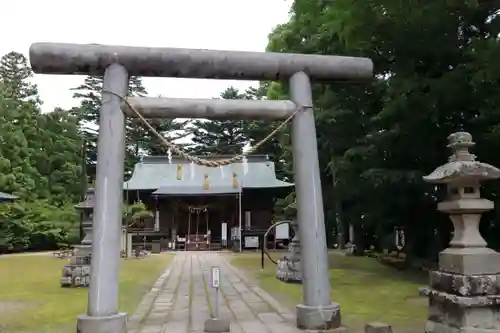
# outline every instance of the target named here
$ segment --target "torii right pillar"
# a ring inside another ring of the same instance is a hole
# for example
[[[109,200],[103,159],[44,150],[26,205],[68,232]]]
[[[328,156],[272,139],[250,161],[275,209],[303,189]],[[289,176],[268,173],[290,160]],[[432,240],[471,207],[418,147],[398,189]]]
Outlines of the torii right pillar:
[[[465,132],[450,134],[448,147],[454,151],[449,158],[449,162],[439,167],[432,173],[423,179],[428,182],[447,185],[448,194],[446,199],[438,204],[438,211],[449,214],[454,226],[454,236],[447,249],[439,253],[439,270],[430,272],[430,287],[421,289],[421,293],[429,298],[428,319],[425,332],[430,333],[500,333],[500,253],[488,248],[479,231],[479,224],[482,213],[493,209],[494,203],[480,197],[480,181],[500,178],[500,170],[493,166],[477,161],[475,155],[469,154],[469,148],[475,145],[470,134]]]

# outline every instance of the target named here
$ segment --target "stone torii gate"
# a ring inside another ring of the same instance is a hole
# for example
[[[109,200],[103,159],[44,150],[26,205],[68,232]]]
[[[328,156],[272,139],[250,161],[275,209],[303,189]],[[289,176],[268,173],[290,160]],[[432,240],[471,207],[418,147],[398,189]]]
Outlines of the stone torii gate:
[[[118,312],[118,285],[120,253],[120,237],[125,141],[125,114],[132,115],[128,108],[121,109],[122,103],[120,96],[126,96],[129,76],[257,80],[289,80],[291,101],[251,101],[156,98],[131,98],[127,101],[147,118],[167,118],[250,119],[273,120],[286,119],[295,113],[291,125],[299,233],[301,243],[303,278],[303,302],[297,306],[297,327],[304,329],[334,329],[340,327],[340,306],[331,301],[323,205],[314,118],[312,106],[311,80],[331,82],[370,80],[372,76],[373,65],[370,59],[352,57],[188,49],[112,46],[93,44],[35,43],[30,46],[30,63],[36,74],[104,75],[102,104],[100,112],[95,200],[91,278],[87,314],[78,317],[78,333],[126,332],[126,314]]]

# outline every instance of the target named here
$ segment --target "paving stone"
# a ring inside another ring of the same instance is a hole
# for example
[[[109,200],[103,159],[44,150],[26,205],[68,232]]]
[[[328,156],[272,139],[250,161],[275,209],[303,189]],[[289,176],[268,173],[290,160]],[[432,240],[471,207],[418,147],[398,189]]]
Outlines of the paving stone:
[[[281,316],[274,312],[269,312],[271,313],[262,313],[258,315],[258,316],[263,323],[268,324],[284,323],[285,321]]]
[[[177,321],[172,321],[170,322],[169,322],[162,328],[161,333],[187,333],[188,331],[188,324],[187,322]]]
[[[215,306],[215,292],[210,283],[212,266],[218,266],[221,270],[221,287],[219,291],[219,317],[229,321],[231,325],[231,333],[276,333],[281,332],[294,333],[299,331],[295,328],[295,315],[280,304],[264,291],[246,280],[241,272],[230,266],[225,257],[217,253],[209,252],[178,252],[171,265],[168,277],[161,285],[156,284],[157,296],[143,299],[150,302],[145,313],[151,309],[140,328],[140,333],[204,333],[204,324],[206,320],[212,317]]]

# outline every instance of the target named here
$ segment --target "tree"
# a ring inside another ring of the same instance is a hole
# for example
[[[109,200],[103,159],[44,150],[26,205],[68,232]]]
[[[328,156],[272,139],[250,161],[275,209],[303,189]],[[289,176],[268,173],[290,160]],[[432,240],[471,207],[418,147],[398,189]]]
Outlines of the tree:
[[[75,202],[80,198],[84,190],[85,183],[82,178],[83,168],[81,158],[82,145],[83,143],[79,131],[78,124],[78,120],[67,111],[61,109],[57,109],[52,112],[40,115],[38,123],[43,132],[43,149],[45,157],[43,161],[39,161],[40,169],[40,173],[48,179],[48,189],[50,193],[51,202],[56,204],[61,205],[68,201]]]
[[[99,118],[99,111],[101,104],[101,94],[103,82],[103,77],[88,76],[82,85],[73,89],[75,91],[74,98],[80,99],[80,106],[71,111],[79,120],[82,135],[85,141],[85,154],[88,164],[95,164],[97,160],[97,141]],[[141,155],[146,154],[154,155],[164,151],[161,144],[157,138],[142,124],[140,120],[128,117],[126,121],[126,156],[125,165],[126,173],[130,173],[134,165],[138,160]],[[183,133],[175,134],[175,132],[182,130],[186,123],[172,120],[155,120],[150,122],[158,132],[173,141],[186,135]],[[130,77],[128,96],[144,97],[147,93],[140,77]]]
[[[3,86],[4,91],[3,92],[4,96],[14,99],[26,101],[30,100],[38,104],[42,103],[39,98],[37,87],[28,81],[33,78],[33,73],[28,64],[26,57],[19,53],[12,51],[3,56],[0,61],[0,82]]]
[[[234,155],[240,154],[248,139],[245,135],[244,130],[245,125],[243,121],[224,120],[212,120],[198,119],[193,122],[193,135],[192,139],[193,145],[190,150],[197,155],[209,155],[213,154]],[[229,87],[219,96],[223,99],[238,99],[243,97],[235,87]]]
[[[290,146],[290,137],[288,127],[284,127],[260,146],[261,147],[252,153],[268,155],[270,159],[274,161],[276,174],[279,179],[286,180],[291,180],[292,170],[292,166],[291,162],[292,158]],[[274,131],[277,127],[281,125],[282,121],[259,121],[243,121],[244,126],[243,130],[251,147],[259,143]],[[271,83],[267,82],[262,82],[258,88],[250,87],[246,91],[241,98],[249,100],[274,99],[284,99],[282,92],[282,85],[275,82]]]
[[[41,103],[37,93],[37,87],[30,82],[32,73],[23,55],[13,52],[3,56],[0,65],[0,191],[17,194],[20,198],[20,202],[0,205],[0,252],[33,249],[45,249],[57,247],[61,240],[69,238],[76,220],[72,202],[77,197],[81,171],[79,157],[79,137],[75,120],[62,110],[57,110],[53,113],[41,114],[39,107]]]
[[[354,225],[357,231],[358,249],[369,243],[377,245],[380,239],[397,225],[406,228],[408,255],[432,257],[428,249],[440,250],[434,246],[435,233],[446,242],[449,237],[450,223],[436,212],[435,204],[441,193],[422,181],[420,177],[445,161],[447,134],[464,128],[473,134],[478,144],[478,155],[487,162],[498,165],[500,160],[492,154],[500,141],[494,139],[493,129],[499,124],[496,96],[491,89],[500,81],[499,72],[493,63],[500,51],[497,38],[499,31],[498,3],[461,1],[457,2],[408,3],[402,7],[399,2],[387,0],[361,2],[349,0],[311,2],[298,0],[293,3],[289,22],[277,27],[270,36],[268,51],[366,56],[372,58],[375,64],[375,79],[369,84],[338,86],[314,85],[313,94],[315,102],[319,155],[322,172],[323,188],[328,234],[336,228],[334,218],[340,210],[342,220]],[[335,187],[330,174],[332,170],[336,176]],[[488,190],[485,194],[497,198],[496,194]]]

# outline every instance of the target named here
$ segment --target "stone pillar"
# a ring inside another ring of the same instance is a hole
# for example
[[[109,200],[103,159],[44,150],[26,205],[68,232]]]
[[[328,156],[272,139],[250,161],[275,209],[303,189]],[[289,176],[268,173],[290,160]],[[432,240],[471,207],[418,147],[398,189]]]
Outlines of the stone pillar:
[[[355,238],[354,226],[351,224],[349,224],[349,242],[352,244],[354,244]]]
[[[476,161],[476,157],[468,152],[469,148],[474,146],[471,135],[462,131],[449,136],[449,147],[454,151],[448,163],[439,167],[432,173],[423,179],[428,182],[447,185],[448,194],[446,199],[438,204],[438,210],[450,215],[455,231],[448,248],[439,254],[439,270],[430,273],[430,286],[419,291],[430,299],[426,332],[433,333],[489,333],[500,332],[500,309],[498,305],[500,294],[500,254],[489,248],[479,232],[479,224],[482,213],[493,209],[493,202],[480,198],[480,181],[500,178],[500,170],[488,164]]]
[[[80,245],[74,245],[74,254],[71,259],[70,264],[64,266],[62,274],[61,283],[61,287],[88,287],[90,282],[90,268],[91,260],[92,238],[92,223],[94,203],[94,189],[92,188],[87,190],[84,200],[75,206],[75,209],[81,211],[81,220],[84,236]]]
[[[127,70],[121,65],[117,63],[113,63],[106,68],[103,80],[102,104],[100,110],[97,159],[94,217],[93,222],[93,237],[95,241],[92,250],[91,280],[89,289],[87,313],[78,317],[77,328],[78,333],[126,333],[126,326],[127,318],[126,313],[120,313],[118,308],[119,288],[120,242],[122,219],[124,158],[125,158],[125,117],[121,109],[121,96],[126,96],[128,88],[129,79]]]
[[[312,90],[309,76],[303,72],[298,72],[291,76],[289,81],[290,87],[290,99],[299,107],[306,107],[294,116],[291,127],[293,150],[293,160],[297,206],[297,215],[301,244],[301,251],[305,259],[301,262],[303,279],[303,298],[302,303],[297,305],[297,327],[301,329],[318,330],[338,329],[341,325],[341,317],[340,304],[331,301],[325,222],[323,208],[320,173],[312,99]]]
[[[287,282],[301,283],[302,281],[301,261],[300,242],[299,237],[298,224],[295,217],[290,222],[290,227],[294,232],[294,236],[289,245],[289,250],[288,254],[281,259],[277,261],[276,274],[276,278],[282,281]],[[296,210],[295,202],[286,208]]]
[[[156,196],[154,197],[155,201],[155,205],[154,220],[154,231],[159,231],[160,229],[160,214],[159,209],[158,196]]]
[[[133,250],[132,241],[132,236],[134,236],[130,233],[127,233],[126,249],[127,257],[127,258],[131,258],[132,256],[132,248]]]
[[[121,253],[124,253],[125,257],[127,254],[127,227],[125,226],[122,227],[121,240]]]

